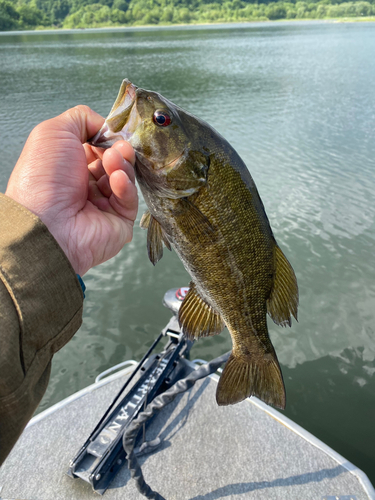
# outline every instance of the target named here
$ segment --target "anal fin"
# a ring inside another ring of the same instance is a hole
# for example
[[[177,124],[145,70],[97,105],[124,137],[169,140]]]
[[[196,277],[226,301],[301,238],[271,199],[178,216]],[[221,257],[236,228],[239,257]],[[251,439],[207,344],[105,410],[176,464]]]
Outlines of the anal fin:
[[[267,353],[260,357],[251,356],[243,357],[236,356],[232,352],[225,366],[219,381],[216,394],[217,403],[221,406],[234,404],[239,402],[250,396],[254,395],[266,403],[282,409],[285,409],[285,389],[280,367],[275,354],[271,353]]]
[[[225,324],[218,312],[217,312],[201,298],[196,290],[194,283],[190,283],[190,288],[179,310],[179,323],[185,336],[191,340],[213,335],[218,334],[224,329]]]

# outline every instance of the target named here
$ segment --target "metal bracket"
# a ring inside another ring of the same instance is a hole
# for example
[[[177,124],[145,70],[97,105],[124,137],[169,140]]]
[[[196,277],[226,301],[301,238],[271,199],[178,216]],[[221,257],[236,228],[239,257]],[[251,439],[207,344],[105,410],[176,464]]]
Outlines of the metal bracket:
[[[104,493],[115,476],[126,460],[126,455],[122,445],[122,439],[124,432],[141,410],[159,394],[170,387],[179,376],[181,371],[186,373],[186,366],[183,362],[182,356],[188,356],[192,343],[184,338],[176,328],[173,317],[163,332],[170,340],[163,352],[150,356],[141,368],[141,374],[131,389],[120,399],[116,397],[111,409],[107,413],[106,418],[96,427],[75,457],[71,460],[69,469],[67,473],[72,478],[78,477],[91,484],[94,490],[100,494]]]

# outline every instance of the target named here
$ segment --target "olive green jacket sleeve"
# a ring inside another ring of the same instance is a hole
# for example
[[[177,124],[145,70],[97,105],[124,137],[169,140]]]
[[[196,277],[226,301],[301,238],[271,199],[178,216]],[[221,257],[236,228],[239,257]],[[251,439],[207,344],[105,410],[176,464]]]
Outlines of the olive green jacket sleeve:
[[[39,218],[8,197],[0,193],[0,464],[3,462],[37,407],[47,387],[50,374],[52,356],[69,341],[82,323],[83,293],[73,268],[59,245]]]

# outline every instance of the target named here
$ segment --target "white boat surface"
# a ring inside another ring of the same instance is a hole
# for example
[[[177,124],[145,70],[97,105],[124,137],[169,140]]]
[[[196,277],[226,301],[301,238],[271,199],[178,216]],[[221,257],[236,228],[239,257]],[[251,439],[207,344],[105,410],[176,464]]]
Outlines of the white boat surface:
[[[218,407],[215,398],[218,375],[214,374],[199,381],[189,390],[179,396],[153,419],[147,428],[146,437],[148,441],[161,437],[161,445],[152,453],[139,456],[138,460],[147,483],[167,500],[267,499],[298,500],[375,500],[375,491],[366,474],[314,436],[282,414],[254,397],[232,406]],[[128,361],[126,367],[115,373],[109,375],[41,413],[32,419],[0,470],[0,500],[86,500],[99,498],[90,485],[79,478],[73,479],[67,475],[70,462],[136,366],[136,361]],[[138,491],[125,463],[104,494],[106,500],[139,500],[145,498]],[[187,361],[195,370],[200,363]],[[177,328],[175,316],[170,321]]]

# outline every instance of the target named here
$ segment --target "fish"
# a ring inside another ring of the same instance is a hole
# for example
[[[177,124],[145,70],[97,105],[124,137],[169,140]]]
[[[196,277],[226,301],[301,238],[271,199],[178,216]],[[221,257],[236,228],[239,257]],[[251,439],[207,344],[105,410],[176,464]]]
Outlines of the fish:
[[[175,250],[191,278],[188,292],[179,310],[178,317],[181,329],[186,337],[193,340],[221,333],[226,326],[232,338],[232,350],[218,382],[216,400],[219,406],[235,404],[252,395],[275,407],[284,409],[286,402],[285,388],[280,366],[268,333],[267,313],[277,325],[291,326],[292,316],[296,319],[299,300],[297,280],[293,268],[276,242],[260,196],[248,168],[230,144],[209,124],[179,107],[156,92],[142,89],[124,79],[116,100],[103,126],[91,141],[92,145],[109,149],[117,140],[127,140],[135,150],[135,175],[148,208],[140,222],[141,227],[147,230],[147,248],[150,261],[154,265],[163,257],[163,248]]]

